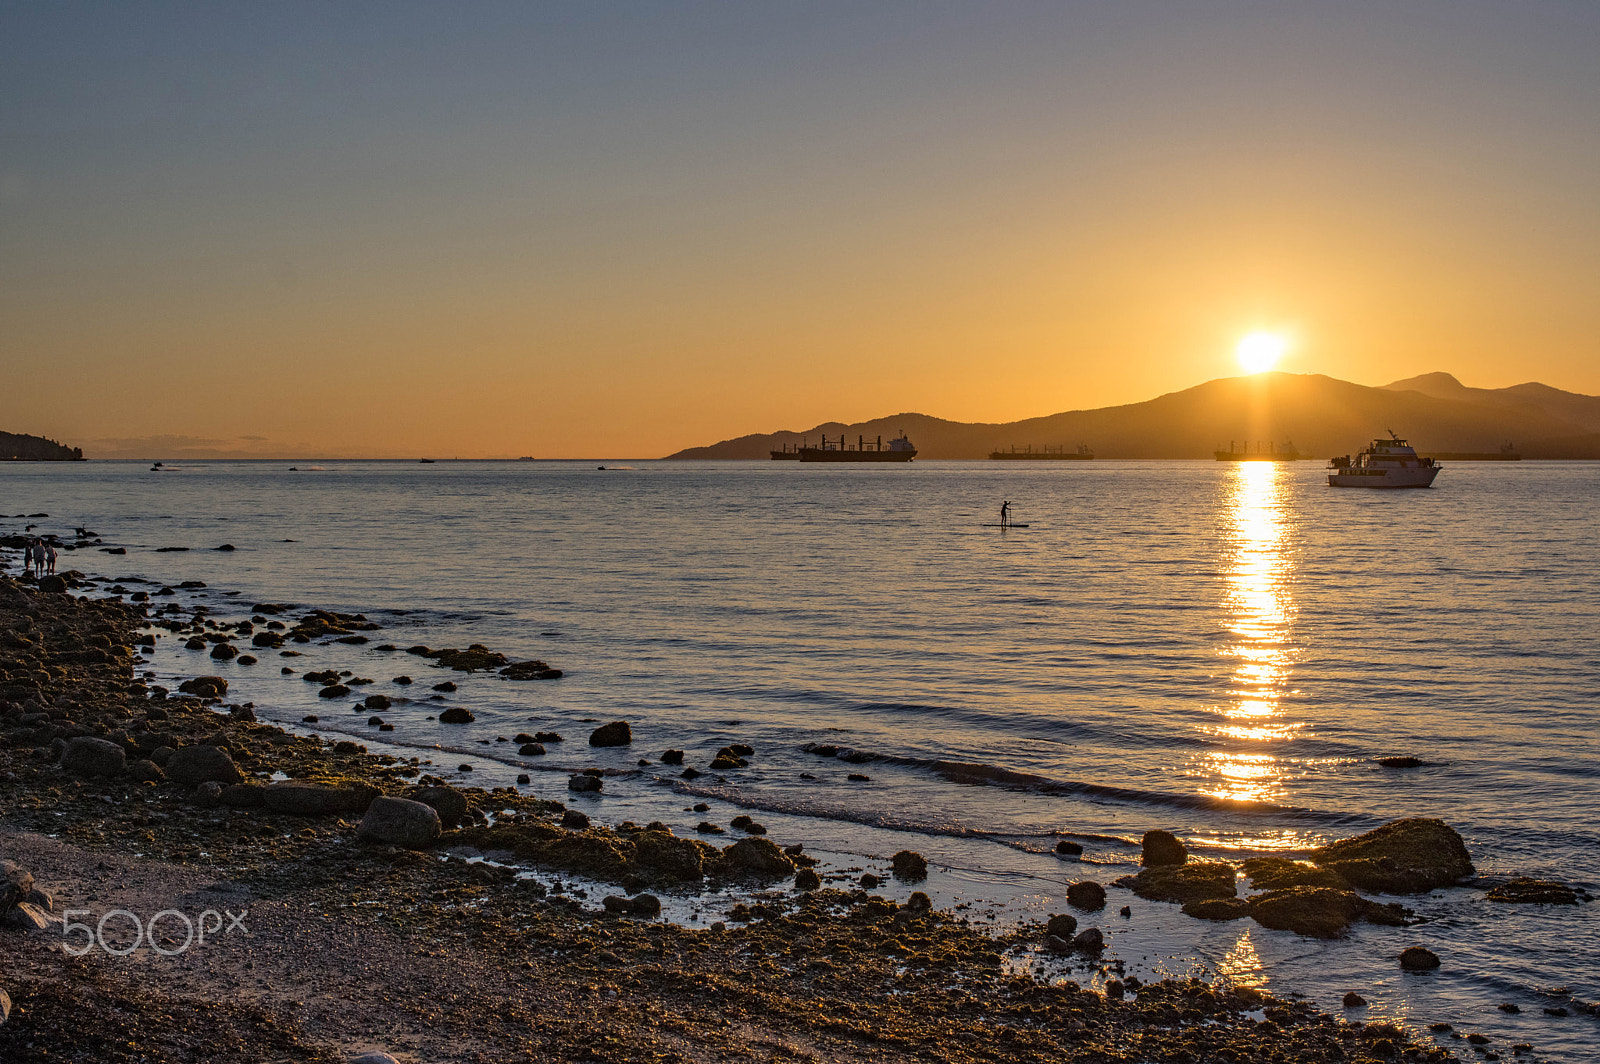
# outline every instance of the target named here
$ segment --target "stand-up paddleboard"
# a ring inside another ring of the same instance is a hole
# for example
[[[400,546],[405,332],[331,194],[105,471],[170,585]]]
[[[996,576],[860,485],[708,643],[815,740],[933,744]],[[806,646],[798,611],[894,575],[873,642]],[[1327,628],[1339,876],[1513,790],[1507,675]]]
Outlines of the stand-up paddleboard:
[[[1025,529],[1031,526],[1025,523],[1010,523],[1008,524],[984,524],[980,527],[991,528],[999,528],[1003,529],[1010,528],[1021,528]]]

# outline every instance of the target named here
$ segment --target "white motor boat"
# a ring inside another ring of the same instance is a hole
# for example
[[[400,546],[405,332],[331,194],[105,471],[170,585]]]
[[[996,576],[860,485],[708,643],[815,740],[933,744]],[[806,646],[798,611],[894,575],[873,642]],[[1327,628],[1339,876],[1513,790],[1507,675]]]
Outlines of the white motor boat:
[[[1391,431],[1389,440],[1375,439],[1370,446],[1353,458],[1349,455],[1330,459],[1328,481],[1329,486],[1371,488],[1427,488],[1431,485],[1441,468],[1432,458],[1420,457],[1409,443]]]

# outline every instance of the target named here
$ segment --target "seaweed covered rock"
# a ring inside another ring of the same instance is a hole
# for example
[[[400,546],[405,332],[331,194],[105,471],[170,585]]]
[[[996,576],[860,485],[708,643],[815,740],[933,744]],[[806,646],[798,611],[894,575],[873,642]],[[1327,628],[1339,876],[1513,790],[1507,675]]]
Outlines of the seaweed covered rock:
[[[1096,911],[1104,908],[1106,901],[1106,891],[1102,885],[1093,881],[1085,880],[1070,884],[1067,891],[1067,902],[1075,908],[1086,911]]]
[[[1236,898],[1211,898],[1192,901],[1183,905],[1182,910],[1185,914],[1195,918],[1217,921],[1230,921],[1251,915],[1251,903],[1246,899]]]
[[[1198,862],[1182,865],[1155,865],[1144,868],[1137,875],[1122,877],[1114,883],[1132,890],[1138,895],[1149,900],[1176,902],[1182,904],[1205,899],[1236,897],[1237,893],[1234,867],[1222,862]]]
[[[1259,890],[1279,890],[1302,886],[1309,887],[1324,887],[1340,890],[1350,890],[1352,885],[1335,871],[1281,857],[1262,857],[1248,860],[1241,865],[1242,870],[1249,878],[1252,888]]]
[[[904,881],[913,882],[925,879],[927,875],[927,861],[922,855],[914,851],[904,850],[894,854],[891,860],[891,868],[895,877]]]
[[[668,830],[647,830],[634,836],[634,863],[661,878],[687,882],[698,882],[703,876],[705,862],[718,856],[715,848],[698,840],[677,837]]]
[[[1404,926],[1408,912],[1398,906],[1377,904],[1361,897],[1352,890],[1323,887],[1300,886],[1268,892],[1250,899],[1250,915],[1263,926],[1319,938],[1335,938],[1345,933],[1351,925],[1360,920],[1394,926]]]
[[[1526,877],[1520,877],[1490,889],[1486,896],[1486,900],[1503,903],[1576,905],[1591,898],[1586,891],[1563,884]]]
[[[1319,866],[1335,872],[1357,888],[1373,892],[1402,894],[1421,893],[1454,884],[1475,871],[1469,852],[1459,834],[1439,819],[1411,818],[1392,822],[1365,834],[1329,844],[1313,852],[1311,858]]]
[[[495,670],[505,667],[509,664],[509,659],[503,654],[491,651],[481,644],[473,643],[465,650],[450,648],[436,651],[432,651],[422,648],[424,652],[420,655],[434,659],[437,665],[457,671],[469,672]]]
[[[1147,832],[1142,839],[1141,864],[1145,866],[1182,865],[1187,861],[1187,850],[1178,838],[1170,832],[1158,829]]]
[[[1403,969],[1410,971],[1426,971],[1439,968],[1441,963],[1439,957],[1430,950],[1422,947],[1409,947],[1401,952],[1398,957],[1400,965]]]
[[[774,843],[763,837],[751,837],[732,844],[723,850],[723,863],[730,872],[752,874],[764,877],[786,877],[794,871],[793,861]]]

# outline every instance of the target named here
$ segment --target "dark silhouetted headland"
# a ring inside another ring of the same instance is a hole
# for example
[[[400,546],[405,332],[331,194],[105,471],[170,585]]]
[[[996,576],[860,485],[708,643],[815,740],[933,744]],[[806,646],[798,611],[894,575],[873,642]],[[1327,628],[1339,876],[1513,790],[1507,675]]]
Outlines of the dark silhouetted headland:
[[[0,432],[0,460],[23,461],[81,461],[85,458],[80,448],[65,446],[53,440],[35,436]]]
[[[923,459],[978,459],[1009,447],[1089,445],[1100,459],[1210,459],[1219,447],[1292,444],[1309,459],[1350,451],[1391,428],[1410,439],[1421,452],[1494,452],[1510,441],[1525,459],[1600,459],[1600,399],[1533,383],[1500,389],[1468,388],[1447,373],[1433,373],[1381,387],[1364,386],[1321,375],[1275,372],[1215,380],[1137,404],[1069,412],[1008,423],[960,423],[911,412],[854,424],[831,422],[805,430],[749,435],[671,454],[668,459],[768,459],[769,452],[823,435],[872,438],[908,433]]]

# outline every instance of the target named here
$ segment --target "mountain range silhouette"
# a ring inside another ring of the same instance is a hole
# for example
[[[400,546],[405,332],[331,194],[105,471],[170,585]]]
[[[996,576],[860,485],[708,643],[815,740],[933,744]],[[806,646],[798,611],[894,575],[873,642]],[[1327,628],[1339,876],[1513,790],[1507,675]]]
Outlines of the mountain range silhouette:
[[[771,450],[828,437],[889,439],[905,431],[925,459],[978,459],[998,449],[1089,446],[1099,459],[1209,459],[1217,449],[1293,444],[1308,459],[1351,453],[1392,429],[1422,452],[1498,452],[1507,442],[1529,459],[1600,459],[1600,399],[1532,382],[1495,390],[1467,387],[1449,373],[1434,372],[1373,388],[1322,375],[1271,372],[1212,381],[1140,403],[1068,412],[1004,423],[962,423],[918,413],[904,413],[857,423],[828,422],[805,430],[754,434],[677,452],[668,459],[767,459]]]

